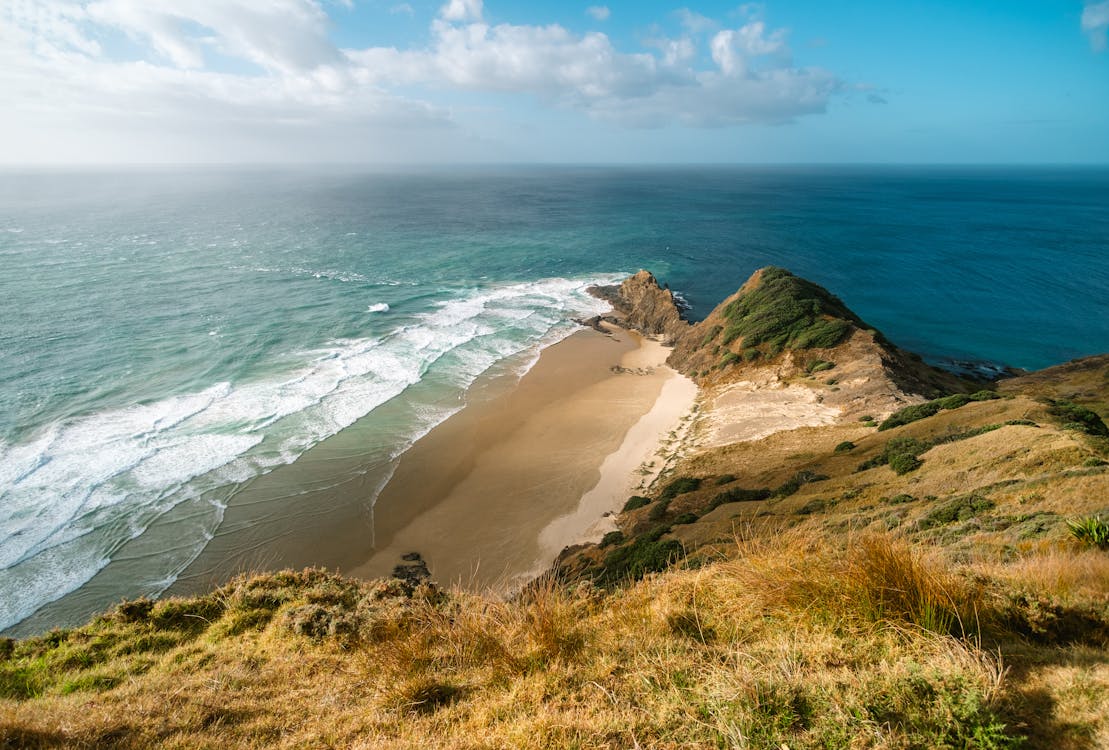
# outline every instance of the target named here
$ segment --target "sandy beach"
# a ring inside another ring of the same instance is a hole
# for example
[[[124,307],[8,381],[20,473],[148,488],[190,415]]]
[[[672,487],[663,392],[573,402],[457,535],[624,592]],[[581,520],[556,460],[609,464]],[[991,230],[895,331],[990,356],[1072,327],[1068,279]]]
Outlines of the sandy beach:
[[[548,566],[565,546],[604,533],[604,514],[618,510],[637,486],[660,468],[659,443],[672,431],[683,428],[697,392],[694,384],[665,365],[668,349],[633,332],[617,329],[610,336],[586,329],[545,350],[534,367],[510,390],[476,401],[428,434],[404,455],[393,477],[374,507],[375,553],[348,573],[365,577],[387,576],[405,553],[420,552],[438,582],[506,592]]]

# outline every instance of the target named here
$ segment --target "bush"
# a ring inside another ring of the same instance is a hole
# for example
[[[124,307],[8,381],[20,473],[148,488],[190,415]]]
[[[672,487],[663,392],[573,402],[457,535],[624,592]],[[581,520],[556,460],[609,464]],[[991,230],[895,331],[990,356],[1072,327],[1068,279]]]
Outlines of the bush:
[[[835,368],[835,363],[818,359],[809,363],[806,367],[806,373],[813,374]]]
[[[1081,544],[1085,546],[1093,547],[1104,550],[1109,550],[1109,524],[1101,518],[1094,516],[1067,520],[1067,525],[1073,538]]]
[[[608,532],[603,536],[599,546],[602,549],[612,546],[622,544],[625,538],[623,533],[618,530]]]
[[[901,475],[911,472],[917,469],[922,465],[923,461],[911,453],[898,453],[890,456],[888,463],[890,467],[896,474]]]
[[[751,490],[739,487],[735,487],[722,492],[716,495],[710,503],[710,509],[716,508],[723,504],[734,502],[757,501],[761,501],[769,499],[772,493],[769,489],[764,488]]]
[[[673,525],[687,525],[696,522],[699,518],[695,513],[687,512],[676,517],[673,521]]]
[[[702,479],[694,477],[678,477],[666,485],[660,495],[660,499],[665,500],[671,499],[679,495],[695,491],[700,488]]]
[[[661,500],[653,506],[650,509],[647,516],[650,521],[659,521],[665,516],[668,511],[669,505],[671,501],[669,498],[664,500]]]
[[[966,521],[994,507],[994,503],[980,494],[972,494],[963,497],[957,498],[932,511],[922,518],[919,525],[922,530],[959,521]]]
[[[837,445],[834,450],[835,453],[843,453],[852,451],[856,446],[852,441],[844,441]]]
[[[677,540],[660,540],[661,536],[668,531],[667,527],[660,527],[638,537],[629,545],[618,548],[608,553],[604,559],[601,577],[604,582],[615,584],[627,579],[637,580],[648,573],[664,570],[675,560],[680,558],[684,553],[682,546]]]
[[[1048,412],[1062,421],[1064,429],[1075,430],[1093,436],[1109,437],[1109,429],[1098,414],[1089,409],[1065,400],[1051,402]]]
[[[721,358],[719,366],[722,369],[740,360],[740,356],[734,352],[728,351]]]
[[[631,496],[622,508],[623,512],[631,511],[647,505],[652,502],[650,498],[639,496]]]
[[[971,394],[956,394],[927,402],[906,407],[894,413],[879,425],[879,430],[882,431],[905,425],[934,415],[942,410],[956,409],[973,401],[997,400],[1001,397],[991,391],[984,390]]]
[[[795,474],[788,480],[772,492],[773,496],[780,498],[788,497],[796,493],[804,485],[810,483],[827,480],[828,476],[805,470]]]
[[[728,484],[734,481],[739,477],[733,474],[726,474],[719,476],[715,479],[714,484],[717,486]]]

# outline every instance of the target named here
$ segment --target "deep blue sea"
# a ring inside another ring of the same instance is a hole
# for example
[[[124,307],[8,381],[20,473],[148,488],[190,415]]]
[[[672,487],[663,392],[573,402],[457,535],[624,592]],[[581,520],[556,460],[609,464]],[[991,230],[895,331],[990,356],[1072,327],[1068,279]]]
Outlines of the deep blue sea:
[[[636,168],[516,167],[376,172],[339,169],[44,170],[0,173],[0,629],[8,628],[95,578],[109,579],[87,610],[119,597],[161,593],[220,530],[224,507],[254,480],[358,422],[372,425],[374,462],[387,466],[414,440],[462,406],[467,387],[491,367],[524,371],[541,347],[573,331],[572,318],[600,310],[584,288],[647,267],[692,303],[692,317],[703,316],[761,265],[777,264],[824,285],[893,341],[934,361],[978,360],[1031,369],[1109,350],[1109,169],[1045,168]],[[142,576],[120,571],[143,548]]]

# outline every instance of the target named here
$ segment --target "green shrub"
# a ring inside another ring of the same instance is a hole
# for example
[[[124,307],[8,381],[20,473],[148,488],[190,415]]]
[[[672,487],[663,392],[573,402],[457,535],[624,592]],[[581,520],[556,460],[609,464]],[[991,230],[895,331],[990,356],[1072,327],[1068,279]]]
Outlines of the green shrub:
[[[891,415],[879,425],[879,430],[882,431],[905,425],[934,415],[942,410],[956,409],[973,401],[982,401],[1000,399],[998,395],[991,391],[984,390],[971,394],[957,394],[906,407]]]
[[[818,359],[808,364],[805,369],[807,373],[812,374],[832,369],[836,366],[833,362],[821,360]]]
[[[1012,420],[1008,420],[1003,424],[1010,426],[1027,426],[1038,427],[1038,425],[1035,421],[1027,419],[1014,419]]]
[[[716,495],[710,503],[710,509],[718,507],[724,504],[733,502],[762,501],[769,499],[772,493],[769,489],[764,488],[751,490],[739,487],[735,487],[722,492]]]
[[[1109,429],[1099,415],[1091,410],[1066,400],[1052,401],[1048,412],[1062,421],[1064,429],[1075,430],[1093,436],[1109,437]]]
[[[684,525],[696,522],[700,518],[695,513],[687,512],[676,517],[673,521],[673,525]]]
[[[896,474],[901,475],[911,472],[919,468],[924,462],[916,456],[910,453],[897,453],[889,457],[888,465]]]
[[[619,529],[605,533],[598,547],[602,549],[612,546],[622,544],[625,538],[623,533]]]
[[[1097,515],[1067,520],[1067,525],[1073,538],[1085,546],[1093,547],[1104,550],[1109,550],[1109,524]]]
[[[789,497],[797,492],[805,484],[827,480],[829,477],[826,475],[818,474],[807,470],[803,470],[795,474],[788,480],[773,491],[772,496],[780,498]]]
[[[695,491],[700,488],[702,479],[694,477],[678,477],[667,484],[660,494],[660,499],[665,500],[671,499],[679,495]]]
[[[875,418],[871,415],[865,415],[858,418],[858,422],[874,422]]]
[[[661,500],[651,507],[647,516],[650,521],[659,521],[665,516],[668,511],[669,505],[671,501],[669,498],[664,500]]]
[[[742,355],[745,361],[749,362],[753,361],[757,359],[761,356],[761,352],[755,348],[745,348]]]
[[[843,453],[852,451],[856,446],[852,441],[844,441],[837,445],[834,450],[835,453]]]
[[[659,538],[668,531],[668,527],[660,527],[638,537],[630,544],[613,550],[605,556],[601,576],[603,582],[615,584],[628,579],[636,580],[648,573],[664,570],[675,560],[684,555],[683,546],[676,540],[667,540],[663,541]]]
[[[920,529],[926,529],[959,521],[966,521],[994,507],[994,502],[979,494],[971,494],[950,501],[932,511],[922,518],[919,523]]]
[[[720,365],[719,363],[720,368],[724,368],[740,360],[740,356],[734,352],[728,351],[721,358]]]
[[[622,510],[625,512],[631,511],[649,504],[652,502],[650,498],[639,496],[631,496],[625,504]]]
[[[726,474],[719,476],[715,479],[714,484],[717,486],[728,484],[734,481],[739,477],[733,474]]]

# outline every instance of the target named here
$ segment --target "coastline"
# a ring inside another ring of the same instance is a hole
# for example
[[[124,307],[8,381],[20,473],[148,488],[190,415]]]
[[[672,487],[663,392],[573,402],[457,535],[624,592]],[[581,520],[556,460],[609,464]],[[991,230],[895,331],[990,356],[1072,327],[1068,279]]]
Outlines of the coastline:
[[[509,390],[476,401],[426,435],[404,455],[391,481],[380,495],[374,510],[375,543],[372,555],[347,573],[363,579],[388,576],[406,553],[420,553],[438,583],[506,593],[547,569],[564,547],[599,537],[612,523],[604,515],[617,512],[634,489],[663,468],[653,457],[662,441],[692,407],[697,386],[664,364],[669,349],[628,329],[606,326],[609,336],[587,328],[542,351],[536,364]]]

